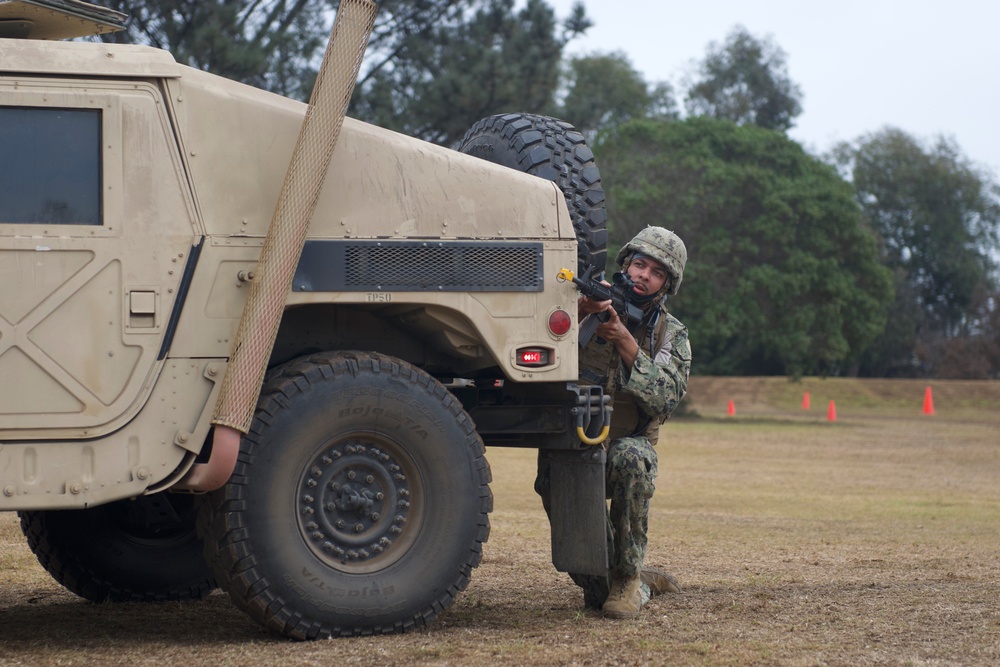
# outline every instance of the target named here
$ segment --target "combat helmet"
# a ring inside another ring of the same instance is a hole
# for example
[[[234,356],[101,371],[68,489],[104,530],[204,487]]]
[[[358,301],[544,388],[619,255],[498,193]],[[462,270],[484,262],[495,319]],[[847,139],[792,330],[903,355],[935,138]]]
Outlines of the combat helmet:
[[[642,230],[620,250],[616,258],[617,264],[623,267],[628,259],[635,254],[645,255],[661,263],[670,276],[669,284],[665,286],[665,293],[669,295],[676,294],[681,283],[687,258],[686,248],[682,240],[673,232],[662,227],[648,226]]]

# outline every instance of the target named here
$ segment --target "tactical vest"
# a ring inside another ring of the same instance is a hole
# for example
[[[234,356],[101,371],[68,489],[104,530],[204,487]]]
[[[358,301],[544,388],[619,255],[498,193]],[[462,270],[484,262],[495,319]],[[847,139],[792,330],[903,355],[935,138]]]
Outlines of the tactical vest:
[[[635,398],[625,391],[619,391],[618,370],[621,364],[620,356],[613,344],[594,337],[580,353],[581,384],[600,384],[606,394],[613,397],[613,411],[608,439],[603,444],[606,448],[609,442],[622,437],[645,436],[653,446],[657,443],[659,429],[663,419],[650,417],[641,410]],[[666,333],[668,320],[666,309],[661,307],[661,313],[651,331],[645,320],[635,335],[640,351],[649,354],[650,346],[650,335],[653,339],[653,355],[655,355]]]

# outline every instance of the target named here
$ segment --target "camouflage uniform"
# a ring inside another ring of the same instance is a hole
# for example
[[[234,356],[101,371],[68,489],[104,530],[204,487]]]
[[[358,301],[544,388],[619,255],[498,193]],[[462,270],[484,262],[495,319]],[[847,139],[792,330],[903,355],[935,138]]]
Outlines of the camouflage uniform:
[[[682,399],[686,391],[690,369],[691,353],[686,327],[664,309],[656,324],[642,327],[635,336],[640,348],[632,368],[627,368],[612,345],[594,340],[581,352],[581,368],[604,369],[608,376],[601,379],[606,392],[614,396],[614,409],[608,441],[604,443],[608,452],[606,468],[606,494],[611,501],[607,521],[611,576],[626,577],[637,576],[642,567],[646,550],[649,501],[654,492],[659,459],[654,448],[660,426]],[[571,574],[572,580],[583,588],[585,603],[589,608],[600,609],[610,590],[608,577]],[[549,507],[549,465],[544,450],[540,450],[535,489],[542,497],[544,507]],[[649,598],[649,589],[643,584],[643,603]]]

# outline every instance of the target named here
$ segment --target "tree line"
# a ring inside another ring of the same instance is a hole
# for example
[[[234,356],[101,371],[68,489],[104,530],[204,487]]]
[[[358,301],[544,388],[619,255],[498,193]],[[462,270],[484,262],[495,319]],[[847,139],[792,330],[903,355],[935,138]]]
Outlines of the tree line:
[[[611,253],[647,224],[659,224],[677,231],[688,245],[690,257],[683,289],[669,306],[689,327],[701,374],[757,375],[764,374],[1000,378],[1000,188],[990,173],[970,161],[952,139],[941,137],[928,141],[889,126],[836,146],[828,155],[812,155],[786,134],[802,111],[802,91],[788,76],[784,51],[770,39],[735,26],[723,41],[711,43],[680,91],[663,82],[647,82],[622,52],[565,57],[566,46],[592,26],[581,2],[563,19],[543,0],[380,0],[378,17],[349,114],[356,118],[452,148],[476,120],[495,113],[525,111],[556,116],[571,122],[589,138],[607,191]],[[336,0],[207,0],[202,2],[109,0],[104,4],[132,16],[128,30],[103,39],[149,44],[172,51],[177,61],[298,99],[308,99],[337,4]]]

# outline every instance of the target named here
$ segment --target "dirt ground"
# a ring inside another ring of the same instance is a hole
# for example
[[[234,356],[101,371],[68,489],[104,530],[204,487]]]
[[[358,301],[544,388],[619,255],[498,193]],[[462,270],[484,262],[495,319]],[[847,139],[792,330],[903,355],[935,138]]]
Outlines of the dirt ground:
[[[670,569],[684,584],[684,593],[653,598],[638,621],[608,621],[583,611],[581,595],[565,575],[552,570],[545,517],[532,490],[534,451],[491,448],[495,501],[491,538],[468,590],[429,627],[406,635],[295,643],[265,633],[235,610],[222,592],[196,603],[93,605],[68,594],[48,577],[25,545],[13,513],[0,514],[0,665],[181,664],[246,665],[919,665],[1000,665],[1000,383],[933,382],[934,415],[922,414],[925,382],[698,378],[693,380],[687,417],[669,422],[659,445],[661,475],[653,505],[648,562]],[[835,401],[837,420],[827,420],[829,401]],[[801,409],[804,392],[810,391],[811,410]],[[728,400],[734,403],[735,415],[727,415]]]

